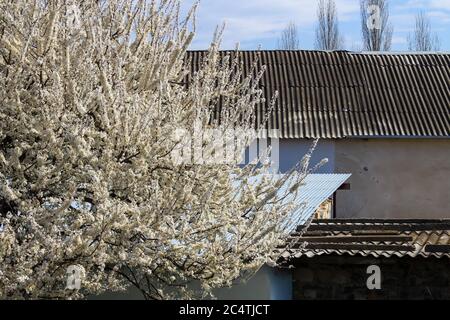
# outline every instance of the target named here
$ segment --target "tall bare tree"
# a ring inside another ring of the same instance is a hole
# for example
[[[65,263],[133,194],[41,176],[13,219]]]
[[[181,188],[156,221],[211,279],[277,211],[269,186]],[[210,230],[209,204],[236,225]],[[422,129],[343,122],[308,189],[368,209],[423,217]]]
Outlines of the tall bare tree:
[[[316,49],[323,50],[335,50],[343,48],[343,39],[339,32],[339,26],[336,5],[334,0],[320,0],[318,4],[317,15],[318,19],[318,23],[316,29],[316,41],[315,45]]]
[[[389,9],[388,0],[360,0],[360,7],[362,31],[362,37],[364,50],[369,51],[390,51],[392,43],[393,27],[389,20]]]
[[[280,39],[278,41],[278,45],[279,49],[286,50],[298,50],[300,47],[299,33],[297,28],[294,22],[291,21],[282,32]]]
[[[438,51],[440,48],[440,41],[438,35],[432,33],[430,20],[425,13],[421,11],[416,15],[415,20],[415,26],[414,33],[408,37],[408,47],[410,51]]]

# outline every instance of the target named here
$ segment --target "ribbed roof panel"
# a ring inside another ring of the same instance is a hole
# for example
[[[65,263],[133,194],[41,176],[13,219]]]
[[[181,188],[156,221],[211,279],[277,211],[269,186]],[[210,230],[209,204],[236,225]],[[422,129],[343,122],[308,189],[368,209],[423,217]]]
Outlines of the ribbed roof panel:
[[[276,107],[271,116],[267,125],[271,129],[279,129],[281,138],[334,138],[359,137],[450,137],[450,54],[442,53],[425,53],[421,54],[401,53],[392,54],[380,53],[355,53],[342,51],[239,51],[246,70],[250,70],[250,65],[255,58],[259,57],[261,65],[267,65],[267,70],[260,84],[268,102],[277,90],[279,94]],[[204,51],[189,51],[188,55],[194,65],[192,70],[198,69]],[[264,114],[266,106],[262,106],[257,114]],[[222,55],[230,54],[230,51],[222,51]]]

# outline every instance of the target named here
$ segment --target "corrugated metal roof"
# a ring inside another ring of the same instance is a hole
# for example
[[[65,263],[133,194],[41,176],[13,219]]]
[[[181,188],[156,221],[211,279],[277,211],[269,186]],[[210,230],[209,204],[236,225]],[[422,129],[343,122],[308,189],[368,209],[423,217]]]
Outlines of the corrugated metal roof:
[[[405,53],[386,54],[362,53],[355,53],[343,51],[242,51],[238,53],[242,58],[245,70],[249,70],[252,62],[259,56],[259,64],[267,67],[260,85],[268,102],[277,90],[279,95],[275,109],[269,119],[268,129],[279,129],[279,138],[334,138],[357,137],[450,137],[450,53],[419,54]],[[192,51],[187,54],[192,60],[192,70],[197,70],[205,51]],[[260,106],[259,114],[266,110],[266,106]],[[232,54],[235,52],[224,51],[221,55]]]
[[[450,257],[450,220],[404,220],[348,219],[332,219],[328,220],[313,220],[306,232],[302,232],[302,227],[292,234],[282,251],[280,263],[288,263],[293,259],[304,257],[310,258],[322,255],[352,255],[380,257],[419,257]]]
[[[310,174],[305,178],[304,183],[299,189],[299,193],[296,199],[295,198],[296,203],[300,205],[299,209],[293,212],[287,220],[289,225],[285,226],[289,232],[293,231],[300,225],[302,225],[308,221],[320,205],[331,196],[352,174]],[[283,190],[279,191],[283,193]]]

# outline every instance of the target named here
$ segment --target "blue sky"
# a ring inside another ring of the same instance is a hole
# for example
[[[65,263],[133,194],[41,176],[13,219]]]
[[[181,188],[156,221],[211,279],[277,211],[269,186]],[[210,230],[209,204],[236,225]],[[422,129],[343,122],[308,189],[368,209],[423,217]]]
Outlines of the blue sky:
[[[316,12],[317,0],[201,0],[200,6],[197,17],[197,35],[190,49],[205,49],[211,39],[216,25],[226,23],[222,49],[233,49],[236,43],[240,43],[240,48],[247,50],[256,49],[260,46],[264,49],[276,49],[279,37],[281,32],[289,21],[293,21],[298,26],[300,33],[301,49],[314,49],[314,31],[316,20]],[[390,0],[390,7],[391,21],[394,26],[393,51],[403,51],[407,49],[407,36],[413,30],[415,13],[422,10],[430,17],[433,31],[438,34],[441,44],[441,51],[450,51],[450,0]],[[345,39],[345,50],[360,50],[361,44],[359,10],[359,0],[336,0],[340,23],[341,31]],[[183,5],[188,6],[195,0],[185,0]]]

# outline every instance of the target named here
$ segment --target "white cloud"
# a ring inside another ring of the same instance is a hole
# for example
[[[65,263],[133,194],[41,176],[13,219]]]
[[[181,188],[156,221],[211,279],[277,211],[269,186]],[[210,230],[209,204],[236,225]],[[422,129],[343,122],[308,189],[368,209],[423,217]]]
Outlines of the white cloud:
[[[407,44],[407,38],[405,37],[398,36],[394,36],[392,39],[392,44],[397,45],[402,45]]]
[[[316,19],[317,0],[202,0],[197,16],[198,25],[196,38],[191,48],[196,49],[205,49],[210,42],[216,26],[226,22],[226,27],[223,39],[222,48],[228,49],[233,48],[238,41],[243,49],[256,49],[260,43],[263,49],[268,49],[276,47],[277,40],[288,22],[292,21],[297,24],[300,32],[300,43],[303,48],[312,48],[314,40],[314,30]],[[425,11],[432,19],[432,26],[435,31],[440,33],[442,38],[446,37],[446,32],[440,30],[447,29],[450,22],[450,0],[390,0],[391,21],[394,26],[395,49],[403,48],[406,37],[413,29],[415,14],[420,10]],[[346,39],[346,45],[348,49],[359,46],[360,34],[359,0],[335,0],[337,5],[341,27],[341,32]],[[196,0],[184,0],[185,7]]]
[[[450,12],[450,0],[431,0],[431,2],[430,4],[432,8],[439,9],[449,10]]]
[[[450,23],[450,13],[445,12],[441,11],[430,11],[429,13],[428,11],[428,16],[433,19],[432,20],[433,22],[446,23]]]
[[[450,10],[450,0],[408,0],[403,2],[397,1],[393,1],[393,5],[397,8],[409,9],[413,8],[420,9],[433,9]]]
[[[244,45],[249,43],[256,44],[260,41],[271,38],[277,38],[288,22],[292,21],[297,24],[301,33],[302,31],[312,32],[316,20],[317,0],[243,0],[239,1],[225,0],[203,0],[200,4],[198,15],[198,28],[197,37],[193,45],[194,48],[205,48],[209,42],[216,25],[226,22],[226,27],[224,35],[223,46],[225,48],[233,47],[237,41]],[[337,0],[336,3],[339,11],[339,15],[342,21],[347,21],[354,18],[354,13],[359,10],[358,2],[354,0]]]

